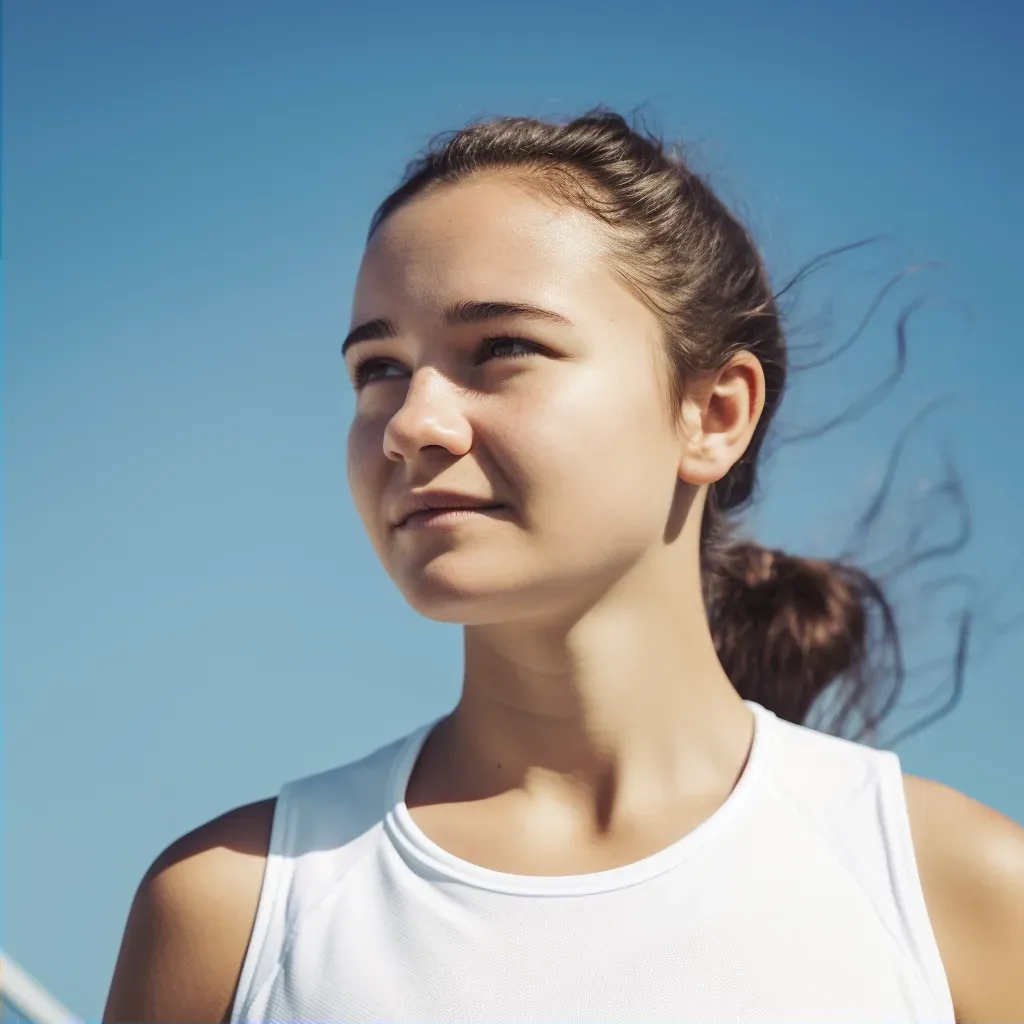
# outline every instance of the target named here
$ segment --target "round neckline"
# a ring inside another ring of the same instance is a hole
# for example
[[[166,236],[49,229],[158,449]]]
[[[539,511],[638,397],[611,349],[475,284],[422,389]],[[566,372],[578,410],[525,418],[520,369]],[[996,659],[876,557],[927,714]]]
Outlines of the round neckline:
[[[641,883],[664,873],[686,860],[724,829],[739,813],[762,772],[773,713],[752,701],[744,700],[754,715],[753,736],[746,763],[734,787],[720,806],[705,820],[667,847],[630,864],[597,872],[558,876],[519,875],[485,868],[451,854],[428,837],[413,820],[404,800],[412,770],[428,737],[442,716],[417,729],[406,740],[395,759],[387,789],[388,805],[384,818],[384,827],[392,842],[406,858],[423,867],[436,878],[453,881],[494,892],[527,896],[557,896],[586,895],[612,891]]]

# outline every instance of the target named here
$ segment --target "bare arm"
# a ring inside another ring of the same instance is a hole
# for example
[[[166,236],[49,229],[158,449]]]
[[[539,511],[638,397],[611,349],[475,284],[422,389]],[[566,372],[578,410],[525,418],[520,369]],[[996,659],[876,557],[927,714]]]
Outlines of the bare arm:
[[[216,1024],[227,1021],[254,922],[263,876],[275,801],[269,800],[241,807],[206,824],[176,841],[155,860],[138,887],[128,918],[103,1018],[105,1024],[164,1022],[179,1024]]]
[[[935,782],[908,776],[905,781],[915,851],[929,912],[952,993],[957,1020],[965,1024],[1024,1022],[1024,829],[1006,817],[956,791]]]

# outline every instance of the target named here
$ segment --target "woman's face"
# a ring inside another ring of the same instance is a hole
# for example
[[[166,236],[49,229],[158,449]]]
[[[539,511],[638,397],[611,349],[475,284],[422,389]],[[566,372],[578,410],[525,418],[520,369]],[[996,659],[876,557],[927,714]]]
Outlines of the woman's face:
[[[475,624],[543,617],[596,597],[663,542],[678,479],[681,443],[668,409],[657,321],[608,265],[604,225],[588,215],[536,196],[507,176],[489,175],[440,189],[397,210],[376,233],[365,252],[356,288],[346,364],[358,391],[348,447],[348,476],[356,507],[385,569],[414,609],[435,620]],[[501,508],[395,524],[411,494],[451,491]],[[504,304],[534,307],[543,314],[501,309]]]

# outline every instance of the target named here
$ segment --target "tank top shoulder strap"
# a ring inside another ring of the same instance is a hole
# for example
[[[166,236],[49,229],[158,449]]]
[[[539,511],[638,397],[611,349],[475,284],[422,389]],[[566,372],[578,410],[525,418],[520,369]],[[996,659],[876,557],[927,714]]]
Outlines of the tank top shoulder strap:
[[[900,760],[894,752],[877,749],[777,719],[767,774],[778,795],[796,809],[807,825],[824,841],[873,906],[881,921],[915,964],[921,979],[947,1020],[954,1017],[948,982],[925,902],[914,850]]]
[[[299,922],[314,909],[374,841],[388,808],[389,789],[396,762],[429,725],[380,748],[360,760],[286,783],[277,796],[263,880],[253,928],[241,971],[230,1018],[232,1022],[248,1020],[253,1003],[272,982]]]

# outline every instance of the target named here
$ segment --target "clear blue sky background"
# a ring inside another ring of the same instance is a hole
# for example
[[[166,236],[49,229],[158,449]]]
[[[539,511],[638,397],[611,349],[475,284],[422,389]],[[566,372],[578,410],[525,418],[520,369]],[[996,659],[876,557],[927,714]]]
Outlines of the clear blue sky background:
[[[964,701],[950,719],[898,747],[908,770],[939,779],[1024,821],[1022,630],[997,633],[999,623],[1024,610],[1020,573],[1022,336],[1020,3],[1004,2],[719,3],[410,3],[8,0],[4,30],[5,545],[3,945],[80,1015],[99,1018],[130,898],[147,864],[173,838],[230,807],[274,793],[285,780],[347,761],[444,710],[458,694],[459,631],[417,619],[378,567],[349,501],[343,449],[352,403],[338,350],[370,212],[428,136],[488,113],[570,114],[600,102],[626,109],[645,102],[662,130],[695,143],[694,158],[751,223],[779,280],[818,252],[877,233],[893,240],[836,265],[805,289],[796,318],[815,320],[831,297],[836,341],[851,327],[885,275],[917,260],[943,264],[910,280],[846,359],[798,381],[782,416],[789,425],[813,425],[886,374],[899,305],[925,294],[932,302],[913,322],[906,379],[869,418],[813,444],[783,450],[765,475],[765,496],[752,521],[763,539],[801,551],[834,552],[872,491],[898,428],[935,396],[953,396],[910,446],[897,487],[905,508],[935,480],[944,443],[960,465],[974,513],[974,538],[956,566],[998,593],[981,610]],[[945,603],[907,606],[916,661],[950,656],[952,592]],[[907,525],[898,511],[885,520],[879,551]]]

